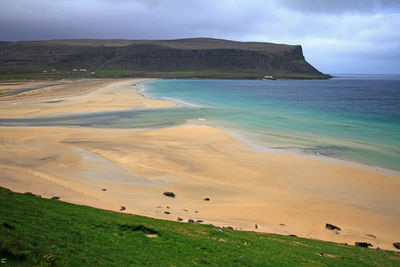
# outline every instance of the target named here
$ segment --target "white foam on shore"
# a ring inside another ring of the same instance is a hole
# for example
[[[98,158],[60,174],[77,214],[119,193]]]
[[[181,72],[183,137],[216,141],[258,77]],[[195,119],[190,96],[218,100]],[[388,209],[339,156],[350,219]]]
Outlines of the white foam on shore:
[[[352,161],[339,159],[322,155],[320,153],[312,154],[304,152],[301,148],[276,148],[263,145],[257,143],[230,129],[220,128],[228,132],[232,137],[241,142],[249,146],[250,151],[260,153],[281,153],[288,154],[305,158],[320,160],[327,162],[337,163],[345,166],[354,167],[367,170],[388,174],[400,177],[400,172],[398,171],[388,169],[377,166],[369,165]]]
[[[145,85],[147,82],[152,82],[150,81],[147,81],[143,82],[136,84],[137,90],[137,92],[141,95],[146,98],[160,100],[165,100],[173,102],[178,106],[195,107],[202,107],[202,106],[188,102],[183,100],[170,97],[156,97],[152,95],[146,94],[145,91],[147,91],[148,87],[147,89]]]
[[[313,159],[336,163],[347,166],[352,167],[369,170],[388,174],[400,177],[400,172],[398,171],[387,169],[381,167],[345,160],[335,158],[322,155],[320,153],[312,154],[302,151],[302,148],[290,147],[292,148],[279,148],[273,147],[272,148],[273,144],[269,144],[270,146],[264,144],[260,144],[255,141],[248,138],[244,137],[244,135],[237,132],[232,129],[226,128],[211,122],[207,121],[205,124],[211,127],[221,129],[228,132],[232,137],[240,142],[245,144],[249,146],[250,151],[260,153],[283,153]],[[142,82],[136,85],[137,87],[138,93],[147,98],[154,99],[160,99],[167,100],[171,101],[175,103],[179,106],[200,107],[202,106],[197,105],[181,100],[169,97],[163,97],[159,98],[146,95],[144,93],[147,89],[144,84],[151,81],[145,81],[147,82]],[[198,118],[196,121],[190,120],[187,121],[188,124],[196,125],[196,122],[205,122],[205,118]]]
[[[168,100],[178,104],[180,106],[184,106],[197,107],[201,107],[201,106],[185,101],[178,99],[170,97],[163,97],[160,99]]]

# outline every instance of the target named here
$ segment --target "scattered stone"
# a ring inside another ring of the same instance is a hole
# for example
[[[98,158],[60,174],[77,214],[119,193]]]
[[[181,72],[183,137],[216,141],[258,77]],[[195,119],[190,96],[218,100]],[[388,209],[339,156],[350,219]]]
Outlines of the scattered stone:
[[[297,235],[291,234],[287,236],[293,237],[297,237]]]
[[[170,207],[168,206],[165,207],[168,209],[170,209]]]
[[[326,254],[321,252],[320,255],[324,257],[328,257],[327,256]]]
[[[188,219],[188,223],[194,223],[194,220],[192,219]]]
[[[255,225],[255,229],[258,229],[258,225],[256,223]]]
[[[28,195],[36,197],[41,198],[41,195],[35,194],[31,192],[25,192],[26,195]]]
[[[176,219],[179,221],[183,221],[183,219],[179,217]]]
[[[166,214],[170,214],[170,212],[166,211],[163,212]]]
[[[225,240],[221,238],[220,237],[219,242],[226,242],[226,240]]]
[[[183,209],[183,211],[187,212],[188,210],[187,209]]]
[[[126,210],[126,207],[122,206],[120,207],[120,211],[122,211]]]
[[[330,230],[336,230],[340,231],[342,229],[334,225],[327,223],[325,227]]]
[[[104,191],[108,191],[107,190],[106,188],[104,188],[100,190]]]
[[[157,206],[156,208],[163,208],[161,206]]]
[[[364,247],[366,248],[374,246],[372,244],[365,242],[355,242],[355,246]]]
[[[193,211],[196,213],[198,213],[198,211]]]
[[[202,220],[198,220],[194,223],[202,223],[204,221]]]
[[[281,226],[286,226],[286,224],[280,223],[282,224],[278,224]]]
[[[51,199],[55,200],[59,200],[61,198],[57,196],[53,196]]]
[[[393,243],[393,245],[396,249],[400,249],[400,242],[397,242]]]
[[[208,198],[204,198],[204,201],[210,201],[210,198],[206,197]]]
[[[175,198],[175,193],[173,192],[167,192],[169,191],[163,193],[165,196]]]

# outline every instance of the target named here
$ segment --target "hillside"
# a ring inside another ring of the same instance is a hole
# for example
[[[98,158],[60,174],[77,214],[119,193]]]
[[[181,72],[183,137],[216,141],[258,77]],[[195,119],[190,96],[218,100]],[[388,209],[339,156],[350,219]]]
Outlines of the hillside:
[[[207,225],[158,220],[140,216],[125,214],[65,203],[60,201],[40,198],[29,194],[18,194],[0,187],[0,261],[6,266],[140,266],[144,265],[157,266],[182,266],[201,265],[226,266],[398,266],[400,262],[399,253],[390,251],[378,250],[288,236],[238,231]]]
[[[0,42],[0,76],[11,73],[42,73],[42,75],[65,76],[87,75],[92,71],[101,76],[134,77],[148,76],[153,77],[190,77],[233,78],[261,78],[266,75],[278,78],[312,78],[321,79],[330,77],[321,73],[305,61],[301,46],[256,42],[238,42],[225,40],[204,38],[193,38],[189,39],[165,40],[90,40],[86,39],[70,40],[28,41],[12,42]],[[89,73],[72,72],[73,68],[82,69],[87,69]],[[51,69],[57,69],[57,73],[51,73]]]

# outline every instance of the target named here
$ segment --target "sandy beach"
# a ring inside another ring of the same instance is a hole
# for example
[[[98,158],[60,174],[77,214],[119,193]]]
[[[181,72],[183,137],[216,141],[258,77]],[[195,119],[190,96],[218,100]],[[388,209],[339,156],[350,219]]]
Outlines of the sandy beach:
[[[236,229],[296,235],[302,237],[352,244],[357,241],[373,243],[374,247],[393,250],[392,243],[400,241],[400,230],[397,226],[400,218],[400,180],[398,175],[380,172],[356,166],[283,153],[261,153],[252,151],[248,144],[241,142],[226,131],[206,125],[185,125],[160,129],[111,129],[52,127],[0,127],[0,186],[19,192],[32,192],[46,197],[59,196],[63,201],[118,211],[122,205],[127,208],[124,212],[177,221],[178,216],[184,220],[193,219],[220,226],[231,226]],[[138,93],[134,85],[144,79],[126,80],[93,80],[45,82],[31,82],[13,85],[0,85],[0,90],[8,94],[0,98],[0,118],[18,118],[73,113],[142,108],[173,107],[175,103],[145,98]],[[326,222],[340,227],[342,231],[332,231],[325,228]],[[15,94],[11,93],[17,89],[44,87]],[[173,191],[177,197],[171,198],[162,195],[166,191]]]

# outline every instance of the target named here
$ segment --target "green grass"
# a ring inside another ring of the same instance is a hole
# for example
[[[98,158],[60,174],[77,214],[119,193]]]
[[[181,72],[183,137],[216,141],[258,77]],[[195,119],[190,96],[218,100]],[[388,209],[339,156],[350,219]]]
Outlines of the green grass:
[[[0,188],[0,256],[7,265],[22,266],[83,266],[112,265],[117,266],[140,265],[173,266],[210,265],[235,266],[243,265],[252,266],[367,266],[400,266],[400,253],[381,251],[307,239],[271,234],[265,234],[224,229],[218,231],[215,226],[173,222],[113,212],[46,199],[23,194],[14,193],[6,189]],[[145,234],[157,234],[158,238],[149,238]],[[324,253],[329,257],[324,257],[319,254]]]
[[[272,75],[276,78],[287,79],[315,79],[328,78],[328,76],[315,76],[307,74],[289,73],[267,73],[255,71],[253,72],[243,72],[223,70],[199,70],[177,71],[151,71],[139,70],[117,69],[96,69],[87,67],[88,71],[86,72],[73,72],[71,68],[37,66],[35,68],[27,69],[13,69],[0,67],[0,80],[50,80],[72,78],[144,78],[195,78],[218,79],[261,79],[266,75]],[[51,72],[52,68],[57,69],[57,72]],[[92,71],[96,72],[96,75],[90,75]],[[43,73],[43,70],[47,70],[47,73]]]
[[[122,74],[126,73],[128,74],[138,72],[134,70],[117,69],[97,69],[93,71],[97,73],[98,74]]]

